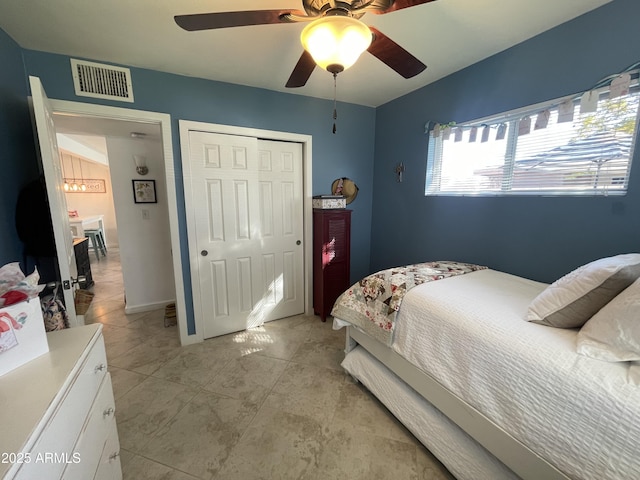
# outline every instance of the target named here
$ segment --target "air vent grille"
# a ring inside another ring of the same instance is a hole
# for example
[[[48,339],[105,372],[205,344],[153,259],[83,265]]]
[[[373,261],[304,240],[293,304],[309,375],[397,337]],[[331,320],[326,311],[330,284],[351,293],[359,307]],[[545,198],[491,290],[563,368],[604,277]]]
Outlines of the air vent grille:
[[[130,70],[126,68],[71,59],[71,64],[75,90],[76,95],[130,102],[134,102],[131,80]]]

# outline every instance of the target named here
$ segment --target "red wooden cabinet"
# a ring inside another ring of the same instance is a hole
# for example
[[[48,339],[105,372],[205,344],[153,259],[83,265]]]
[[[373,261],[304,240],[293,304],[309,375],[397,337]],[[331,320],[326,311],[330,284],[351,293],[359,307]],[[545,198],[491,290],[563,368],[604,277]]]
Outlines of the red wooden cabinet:
[[[350,244],[351,210],[344,210],[340,209],[330,210],[313,209],[313,302],[314,312],[321,317],[322,321],[326,321],[326,317],[330,314],[336,299],[350,286]]]

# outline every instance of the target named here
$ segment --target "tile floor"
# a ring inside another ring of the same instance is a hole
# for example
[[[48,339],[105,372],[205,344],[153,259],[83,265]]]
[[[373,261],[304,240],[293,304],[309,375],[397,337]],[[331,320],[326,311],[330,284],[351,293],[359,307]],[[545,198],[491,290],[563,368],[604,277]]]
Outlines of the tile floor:
[[[254,329],[208,340],[196,345],[181,348],[176,327],[164,328],[163,310],[129,315],[124,315],[124,299],[118,252],[110,251],[107,258],[99,262],[92,258],[95,297],[85,321],[102,323],[115,398],[124,479],[192,480],[357,479],[402,480],[406,479],[449,480],[453,478],[439,462],[360,385],[353,382],[340,368],[344,345],[344,331],[332,331],[330,322],[322,323],[318,317],[298,316],[276,321]]]

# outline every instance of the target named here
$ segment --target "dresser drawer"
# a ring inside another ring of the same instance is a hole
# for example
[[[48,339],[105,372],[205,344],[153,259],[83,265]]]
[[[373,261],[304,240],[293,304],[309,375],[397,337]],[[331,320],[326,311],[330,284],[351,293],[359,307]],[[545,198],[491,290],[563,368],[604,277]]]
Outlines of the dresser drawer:
[[[73,449],[98,390],[106,374],[106,356],[103,338],[99,336],[89,351],[85,360],[76,374],[69,389],[63,395],[56,410],[38,438],[30,452],[30,463],[23,464],[16,478],[29,480],[36,479],[58,479],[67,465],[77,461]]]
[[[68,464],[63,476],[65,480],[85,480],[93,478],[96,471],[111,428],[115,423],[115,403],[112,391],[112,386],[109,373],[107,373],[100,387],[96,398],[92,406],[73,451],[79,458],[80,462]]]
[[[101,456],[94,480],[122,480],[122,474],[120,458],[120,446],[116,426],[116,422],[114,421],[110,428],[109,434]]]

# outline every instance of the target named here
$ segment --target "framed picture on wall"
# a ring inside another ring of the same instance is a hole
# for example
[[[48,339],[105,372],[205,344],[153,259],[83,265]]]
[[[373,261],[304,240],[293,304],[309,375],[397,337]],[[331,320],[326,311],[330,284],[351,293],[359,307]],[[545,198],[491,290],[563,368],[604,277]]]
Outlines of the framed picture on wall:
[[[155,183],[155,180],[132,180],[133,185],[134,203],[157,203]]]

